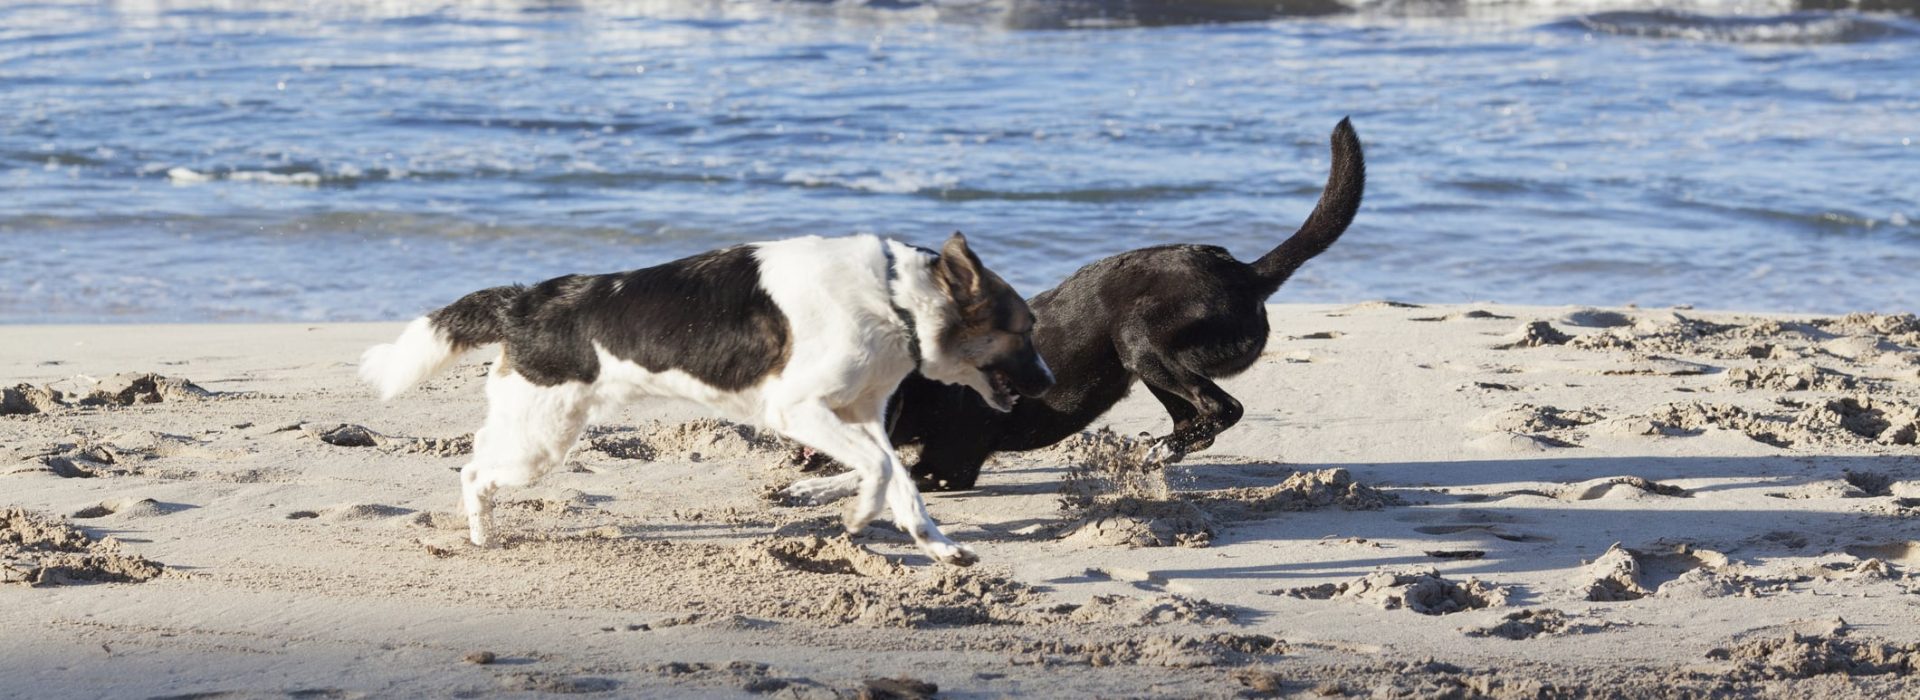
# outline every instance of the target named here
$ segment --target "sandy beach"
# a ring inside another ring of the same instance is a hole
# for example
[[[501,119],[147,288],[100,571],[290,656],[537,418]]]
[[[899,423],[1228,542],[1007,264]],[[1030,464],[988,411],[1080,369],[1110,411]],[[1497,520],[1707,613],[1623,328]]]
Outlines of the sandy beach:
[[[1139,391],[1099,423],[1112,429],[1042,452],[1000,455],[973,492],[929,496],[935,519],[984,560],[970,570],[937,567],[888,527],[845,540],[836,508],[774,504],[764,494],[804,476],[779,438],[708,419],[693,405],[654,402],[601,418],[561,474],[500,496],[502,546],[483,550],[464,544],[455,477],[483,411],[484,354],[385,405],[353,379],[359,351],[395,336],[401,324],[6,326],[0,336],[0,626],[0,696],[37,698],[518,696],[837,697],[1137,697],[1599,697],[1619,695],[1883,698],[1920,693],[1920,528],[1920,324],[1913,317],[1375,303],[1270,306],[1275,333],[1260,364],[1222,385],[1247,405],[1246,419],[1207,450],[1166,468],[1138,464],[1130,436],[1167,430],[1162,408]]]

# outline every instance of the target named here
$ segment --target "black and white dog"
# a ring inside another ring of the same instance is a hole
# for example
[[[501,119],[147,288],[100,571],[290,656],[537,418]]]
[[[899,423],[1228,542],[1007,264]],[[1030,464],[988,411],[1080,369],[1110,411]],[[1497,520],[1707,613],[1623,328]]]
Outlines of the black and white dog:
[[[969,388],[997,411],[1012,410],[1018,396],[1039,397],[1053,384],[1051,373],[1032,345],[1033,314],[1015,291],[982,264],[957,233],[937,252],[872,237],[805,238],[737,246],[625,273],[565,276],[534,285],[497,287],[474,293],[412,322],[395,343],[373,347],[363,356],[359,374],[388,399],[438,372],[464,351],[498,342],[505,347],[487,382],[488,417],[475,436],[474,457],[460,472],[473,543],[489,545],[493,494],[499,486],[527,486],[561,465],[595,407],[652,396],[684,398],[703,404],[730,419],[761,424],[853,468],[859,498],[845,517],[846,530],[857,533],[890,506],[897,524],[935,561],[964,566],[977,560],[971,549],[950,541],[930,519],[913,481],[889,441],[883,421],[887,400],[909,373]]]
[[[1300,265],[1331,247],[1357,214],[1366,184],[1362,144],[1346,119],[1332,132],[1332,168],[1316,208],[1292,236],[1252,263],[1241,263],[1222,247],[1202,245],[1168,245],[1130,251],[1092,263],[1028,302],[1039,319],[1034,331],[1035,344],[1055,369],[1058,383],[1043,399],[1022,402],[1011,412],[995,412],[965,394],[915,376],[903,383],[893,406],[892,442],[924,446],[912,471],[923,490],[972,489],[985,460],[996,452],[1045,448],[1084,429],[1129,393],[1136,379],[1144,383],[1170,414],[1174,428],[1154,448],[1173,461],[1205,448],[1243,416],[1243,406],[1212,380],[1238,374],[1252,365],[1264,349],[1269,331],[1265,303]],[[825,502],[848,496],[856,483],[851,474],[798,481],[784,495],[802,501]]]

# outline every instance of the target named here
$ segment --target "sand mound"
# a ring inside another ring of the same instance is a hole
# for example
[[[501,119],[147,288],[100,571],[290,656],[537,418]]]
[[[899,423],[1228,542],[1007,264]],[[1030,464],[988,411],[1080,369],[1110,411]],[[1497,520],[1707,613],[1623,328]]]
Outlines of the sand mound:
[[[1669,311],[1638,320],[1629,327],[1612,327],[1600,332],[1583,335],[1570,341],[1569,347],[1588,350],[1624,350],[1650,353],[1693,354],[1703,350],[1703,343],[1736,327],[1735,326],[1708,322]]]
[[[1692,376],[1708,374],[1716,370],[1715,366],[1658,355],[1648,355],[1641,357],[1637,357],[1624,365],[1606,366],[1591,371],[1604,376]]]
[[[61,443],[28,455],[0,473],[6,475],[37,473],[48,473],[65,478],[90,478],[116,476],[131,473],[129,469],[116,466],[117,458],[113,451],[103,446],[84,442],[78,443]]]
[[[1347,470],[1339,468],[1291,473],[1281,484],[1265,487],[1246,487],[1194,492],[1188,497],[1201,505],[1210,516],[1219,520],[1244,520],[1275,512],[1295,512],[1336,507],[1346,510],[1377,510],[1402,502],[1397,496],[1355,481]]]
[[[1333,583],[1268,592],[1275,595],[1314,600],[1341,599],[1368,603],[1390,610],[1403,608],[1425,615],[1440,615],[1504,605],[1509,595],[1507,589],[1472,579],[1459,583],[1442,577],[1432,570],[1408,572],[1377,572],[1344,583]]]
[[[95,384],[88,399],[109,405],[122,406],[157,403],[164,401],[197,400],[215,395],[184,378],[173,378],[151,373],[122,373],[101,380]]]
[[[1794,443],[1792,437],[1782,434],[1787,432],[1785,421],[1773,416],[1753,412],[1736,406],[1695,402],[1683,402],[1664,405],[1644,416],[1652,425],[1657,434],[1672,436],[1690,436],[1702,434],[1709,429],[1729,430],[1743,434],[1756,441],[1777,447],[1788,447]]]
[[[1692,599],[1752,594],[1755,582],[1745,574],[1743,569],[1719,552],[1695,549],[1685,544],[1642,550],[1633,550],[1622,547],[1616,543],[1582,570],[1574,579],[1574,593],[1581,599],[1591,601],[1629,601],[1657,595],[1662,597]]]
[[[1631,317],[1619,312],[1589,308],[1585,308],[1571,312],[1560,319],[1561,323],[1571,326],[1593,328],[1611,328],[1632,326],[1635,322]]]
[[[1195,599],[1173,594],[1166,594],[1147,598],[1117,595],[1096,595],[1085,605],[1065,605],[1054,608],[1054,612],[1066,613],[1073,622],[1107,624],[1135,627],[1171,624],[1229,624],[1235,621],[1236,616],[1232,609],[1203,599]]]
[[[1542,406],[1522,403],[1486,415],[1471,422],[1468,427],[1484,430],[1498,430],[1522,433],[1543,433],[1588,425],[1603,420],[1605,416],[1595,411],[1587,409],[1566,410],[1550,406]]]
[[[1070,543],[1092,546],[1157,547],[1173,546],[1202,547],[1209,545],[1217,533],[1211,516],[1193,503],[1183,500],[1159,500],[1129,497],[1099,499],[1082,511],[1067,527],[1062,539]]]
[[[1727,661],[1733,666],[1730,675],[1745,680],[1803,679],[1824,675],[1867,676],[1888,674],[1911,675],[1920,667],[1920,644],[1893,644],[1870,639],[1852,637],[1844,622],[1836,621],[1827,632],[1796,632],[1784,637],[1753,639],[1709,652],[1708,658]]]
[[[145,518],[162,516],[180,509],[181,506],[161,503],[152,498],[123,498],[104,501],[98,504],[84,508],[70,515],[75,519],[91,519],[117,515],[124,518]]]
[[[1595,479],[1570,485],[1551,495],[1559,500],[1578,501],[1618,498],[1632,498],[1647,495],[1667,497],[1689,497],[1688,492],[1683,488],[1631,475]]]
[[[1182,546],[1197,547],[1210,545],[1220,523],[1254,519],[1273,513],[1339,507],[1350,510],[1374,510],[1401,502],[1397,497],[1357,482],[1342,468],[1293,473],[1279,485],[1200,491],[1177,491],[1172,481],[1182,477],[1150,440],[1122,436],[1104,429],[1080,434],[1056,448],[1068,461],[1058,500],[1070,518],[1062,539],[1083,545],[1142,547]]]
[[[1495,349],[1508,349],[1545,346],[1550,345],[1563,345],[1574,340],[1574,336],[1561,332],[1546,321],[1533,321],[1521,327],[1504,342],[1495,346]]]
[[[653,423],[643,429],[623,429],[600,431],[590,435],[586,442],[586,449],[599,452],[615,459],[649,461],[680,460],[698,462],[710,459],[739,459],[776,454],[785,455],[793,444],[772,432],[719,419],[698,419],[678,424]]]
[[[776,571],[804,571],[814,573],[863,576],[884,578],[903,575],[904,568],[880,555],[856,544],[846,537],[833,538],[809,537],[802,539],[780,539],[762,540],[737,551],[740,563],[745,566]]]
[[[1604,414],[1588,409],[1566,409],[1522,403],[1486,414],[1468,423],[1469,428],[1490,433],[1469,441],[1472,446],[1492,452],[1540,452],[1558,448],[1579,447],[1578,441],[1588,438],[1586,427],[1605,420]]]
[[[447,438],[429,437],[389,438],[387,444],[383,445],[388,451],[403,454],[422,454],[440,457],[451,457],[472,454],[474,435],[469,433],[464,435]]]
[[[66,440],[38,449],[16,454],[20,462],[0,472],[4,474],[42,472],[68,478],[86,478],[120,476],[147,472],[146,468],[137,466],[139,462],[168,457],[208,457],[216,455],[203,447],[203,441],[184,436],[135,429],[105,439],[89,433],[79,433],[67,436]]]
[[[161,575],[165,569],[141,556],[120,553],[118,541],[113,539],[95,540],[61,520],[17,508],[0,510],[0,583],[24,583],[30,585],[60,585],[84,582],[143,582]]]
[[[1730,369],[1726,374],[1728,384],[1740,389],[1782,391],[1838,391],[1854,389],[1856,382],[1852,376],[1832,370],[1824,369],[1811,364],[1800,364],[1791,366],[1763,365],[1752,368],[1738,367]]]
[[[343,447],[371,447],[384,444],[388,441],[386,436],[364,426],[352,424],[336,423],[303,423],[297,427],[302,435],[331,445]]]
[[[1104,641],[1071,641],[1059,637],[1042,640],[1022,640],[1011,645],[1012,663],[1018,665],[1086,665],[1095,666],[1140,665],[1180,668],[1243,665],[1286,652],[1289,648],[1283,641],[1263,635],[1249,634],[1216,633],[1208,635],[1159,635]]]
[[[1846,391],[1875,380],[1860,379],[1846,372],[1810,365],[1808,359],[1825,358],[1844,366],[1905,368],[1920,365],[1920,354],[1909,348],[1920,346],[1920,334],[1912,331],[1911,315],[1856,314],[1840,319],[1793,321],[1759,319],[1743,323],[1714,323],[1668,313],[1665,317],[1643,319],[1629,327],[1613,327],[1573,339],[1568,346],[1579,349],[1627,351],[1646,359],[1657,353],[1735,360],[1761,360],[1782,363],[1732,368],[1728,373],[1728,384],[1736,389],[1782,391]]]
[[[864,680],[857,696],[860,700],[927,700],[935,697],[939,691],[937,684],[902,676],[894,678],[877,678]]]
[[[414,513],[413,509],[381,504],[343,504],[319,511],[318,515],[328,520],[339,522],[369,521],[402,516]]]
[[[444,457],[466,455],[473,451],[473,433],[447,438],[435,437],[413,437],[388,435],[363,425],[345,423],[307,422],[284,428],[276,432],[296,432],[298,436],[319,441],[333,446],[355,448],[376,447],[386,452],[400,454],[422,454]]]
[[[0,416],[29,414],[50,412],[66,405],[63,392],[22,383],[10,388],[0,388]]]
[[[1844,335],[1863,335],[1888,337],[1909,346],[1920,345],[1920,319],[1911,313],[1895,314],[1851,313],[1839,319],[1823,319],[1812,323],[1833,333]]]
[[[126,462],[183,456],[198,457],[213,456],[212,452],[204,447],[205,442],[192,437],[146,430],[135,430],[118,433],[97,443],[113,453],[117,462]]]
[[[1760,442],[1778,447],[1813,446],[1913,445],[1920,441],[1920,408],[1900,400],[1862,395],[1829,400],[1804,402],[1782,398],[1776,401],[1777,410],[1757,411],[1733,406],[1691,402],[1668,404],[1645,416],[1659,433],[1669,435],[1697,435],[1709,428],[1733,430]]]
[[[753,695],[771,695],[798,700],[816,698],[837,700],[857,693],[827,687],[805,678],[776,677],[768,664],[748,661],[725,662],[670,662],[650,664],[642,669],[657,676],[671,680],[675,685],[701,689],[726,688]],[[902,695],[889,697],[918,697]]]
[[[1860,548],[1848,547],[1841,560],[1817,562],[1809,565],[1794,567],[1777,584],[1787,584],[1808,581],[1883,581],[1900,579],[1901,575],[1886,560],[1866,556],[1866,552],[1876,550],[1871,547]]]
[[[607,692],[617,688],[620,684],[611,678],[578,677],[548,672],[516,672],[497,676],[496,681],[500,690],[511,692],[527,692],[543,694],[577,694]]]
[[[1902,401],[1859,395],[1810,404],[1782,402],[1786,406],[1800,409],[1793,417],[1793,428],[1809,442],[1855,442],[1868,441],[1882,445],[1914,445],[1920,438],[1920,407]]]
[[[497,501],[497,506],[504,509],[528,511],[554,515],[568,515],[582,513],[593,509],[595,500],[605,500],[604,496],[597,498],[576,489],[564,488],[541,487],[530,491],[514,494],[512,498]]]
[[[1517,641],[1543,636],[1553,636],[1588,633],[1604,628],[1606,624],[1594,625],[1576,622],[1561,610],[1546,608],[1533,608],[1508,613],[1496,624],[1487,627],[1462,629],[1469,637],[1498,637]]]
[[[1407,320],[1417,322],[1441,322],[1467,320],[1512,320],[1513,316],[1497,314],[1489,311],[1478,309],[1472,309],[1464,311],[1437,316],[1412,317]]]
[[[207,399],[218,395],[182,378],[174,378],[152,373],[123,373],[100,379],[82,376],[54,383],[68,385],[68,390],[49,385],[42,387],[22,384],[0,390],[0,415],[46,413],[72,406],[124,406],[159,403],[165,401],[186,401]]]

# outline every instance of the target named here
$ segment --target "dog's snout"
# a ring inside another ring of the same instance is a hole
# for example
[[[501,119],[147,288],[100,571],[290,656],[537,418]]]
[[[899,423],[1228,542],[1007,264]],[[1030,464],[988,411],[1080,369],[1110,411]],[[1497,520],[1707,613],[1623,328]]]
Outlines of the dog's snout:
[[[1016,376],[1015,389],[1022,397],[1035,398],[1042,397],[1051,389],[1055,382],[1055,377],[1043,359],[1036,353],[1032,353],[1029,361],[1022,364],[1022,371]]]

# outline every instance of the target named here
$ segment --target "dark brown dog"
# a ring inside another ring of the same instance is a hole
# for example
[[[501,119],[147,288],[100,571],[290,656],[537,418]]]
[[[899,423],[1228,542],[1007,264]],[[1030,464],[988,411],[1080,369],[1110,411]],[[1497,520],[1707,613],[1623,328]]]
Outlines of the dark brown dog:
[[[1362,201],[1366,178],[1362,145],[1347,119],[1332,132],[1332,168],[1317,207],[1295,234],[1253,263],[1241,263],[1217,245],[1168,245],[1130,251],[1092,263],[1028,302],[1037,317],[1033,341],[1058,381],[1045,397],[1021,401],[1010,414],[992,410],[974,394],[915,376],[903,383],[893,402],[891,438],[896,445],[923,445],[913,474],[923,490],[972,489],[984,461],[995,451],[1023,451],[1049,446],[1084,429],[1126,395],[1138,378],[1166,408],[1174,427],[1159,443],[1173,460],[1211,445],[1215,437],[1241,420],[1243,406],[1212,380],[1246,371],[1264,350],[1269,330],[1265,302],[1302,264],[1329,248],[1350,225]]]

